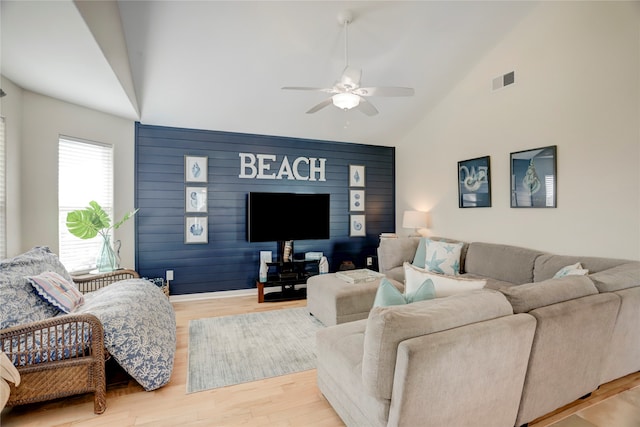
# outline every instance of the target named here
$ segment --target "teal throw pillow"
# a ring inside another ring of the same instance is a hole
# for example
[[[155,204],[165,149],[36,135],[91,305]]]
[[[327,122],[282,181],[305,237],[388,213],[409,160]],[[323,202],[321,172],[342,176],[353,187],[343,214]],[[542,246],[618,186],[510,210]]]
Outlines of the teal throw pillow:
[[[422,237],[424,238],[420,238],[418,246],[412,264],[420,268],[425,268],[426,248],[426,242],[427,238]]]
[[[374,302],[374,307],[381,307],[398,305],[402,305],[424,300],[433,299],[435,296],[435,288],[433,282],[429,279],[425,280],[419,288],[414,292],[406,295],[400,292],[390,281],[385,278],[383,278],[380,283]]]

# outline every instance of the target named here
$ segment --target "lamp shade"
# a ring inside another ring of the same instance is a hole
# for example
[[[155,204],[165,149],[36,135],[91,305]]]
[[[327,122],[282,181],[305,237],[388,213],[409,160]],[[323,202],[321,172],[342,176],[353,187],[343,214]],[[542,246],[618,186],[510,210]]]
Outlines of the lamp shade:
[[[419,211],[404,211],[402,224],[403,228],[412,228],[414,229],[427,228],[427,213]]]
[[[361,98],[357,95],[348,92],[346,93],[339,93],[332,96],[332,101],[335,106],[342,109],[350,109],[358,106]]]

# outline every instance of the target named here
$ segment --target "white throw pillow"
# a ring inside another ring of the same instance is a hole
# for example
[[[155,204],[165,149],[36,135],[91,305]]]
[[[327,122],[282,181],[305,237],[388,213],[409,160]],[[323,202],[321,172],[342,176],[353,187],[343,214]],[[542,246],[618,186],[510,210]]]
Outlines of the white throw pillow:
[[[570,275],[587,275],[589,271],[588,269],[583,269],[581,263],[577,263],[572,265],[566,266],[559,270],[552,278],[559,278],[564,277]]]
[[[456,275],[460,274],[460,259],[463,243],[451,243],[427,239],[425,241],[426,248],[425,263],[425,269],[432,272],[441,274]]]
[[[486,284],[486,280],[482,279],[469,279],[436,274],[412,265],[406,261],[403,265],[405,274],[405,293],[410,294],[417,291],[420,286],[428,279],[431,279],[434,285],[436,298],[444,297],[460,293],[484,288]]]

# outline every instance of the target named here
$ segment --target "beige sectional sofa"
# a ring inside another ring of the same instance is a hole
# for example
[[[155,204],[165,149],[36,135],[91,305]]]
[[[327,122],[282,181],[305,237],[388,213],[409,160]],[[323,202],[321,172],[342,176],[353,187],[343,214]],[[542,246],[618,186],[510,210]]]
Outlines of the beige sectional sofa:
[[[318,336],[318,383],[321,391],[348,426],[521,426],[593,391],[601,384],[640,370],[640,261],[555,255],[513,246],[474,242],[464,245],[460,262],[462,277],[487,278],[485,289],[399,306],[370,308],[365,314],[362,307],[350,303],[333,311],[350,321],[319,331]],[[404,272],[401,263],[413,261],[419,238],[382,239],[378,252],[380,269],[401,289]],[[589,275],[552,278],[559,269],[577,262],[590,271]],[[359,285],[357,295],[373,302],[378,282]],[[319,296],[323,289],[310,283],[307,297]],[[312,314],[328,303],[323,305],[308,301]],[[339,292],[348,293],[349,285],[344,283]]]

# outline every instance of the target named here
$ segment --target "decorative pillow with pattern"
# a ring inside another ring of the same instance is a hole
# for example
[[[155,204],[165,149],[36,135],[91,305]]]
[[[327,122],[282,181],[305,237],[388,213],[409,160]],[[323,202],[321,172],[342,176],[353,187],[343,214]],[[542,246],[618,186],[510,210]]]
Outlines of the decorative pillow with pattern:
[[[432,272],[441,274],[456,275],[460,274],[460,260],[463,243],[452,243],[427,239],[425,239],[426,252],[425,255],[425,269]]]
[[[422,284],[426,280],[430,279],[433,283],[435,290],[435,297],[440,298],[460,293],[484,288],[486,284],[486,280],[482,279],[468,279],[459,277],[449,276],[438,274],[416,267],[406,261],[403,265],[405,274],[405,293],[410,294],[416,291]]]
[[[435,296],[435,291],[433,283],[430,279],[425,280],[414,292],[402,294],[388,279],[384,278],[381,281],[377,291],[373,306],[378,307],[409,304],[418,301],[433,299]]]
[[[76,288],[74,284],[68,281],[56,272],[47,271],[35,276],[30,276],[26,277],[40,297],[52,305],[65,313],[69,313],[84,302],[84,298],[81,292]]]
[[[590,271],[587,269],[583,269],[581,263],[578,263],[561,268],[552,278],[559,278],[564,277],[570,275],[587,275]]]

